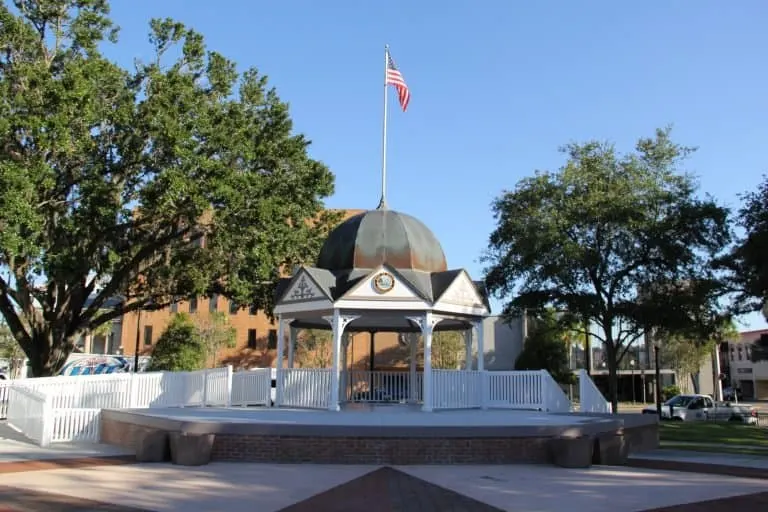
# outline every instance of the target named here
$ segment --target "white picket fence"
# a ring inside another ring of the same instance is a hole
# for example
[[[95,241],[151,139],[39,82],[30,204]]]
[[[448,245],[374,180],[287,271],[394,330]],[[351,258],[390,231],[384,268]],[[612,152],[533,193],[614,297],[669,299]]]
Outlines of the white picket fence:
[[[1,388],[7,390],[7,423],[43,446],[53,442],[98,441],[100,410],[105,409],[133,409],[167,407],[185,407],[270,405],[271,372],[269,368],[234,373],[230,367],[190,372],[161,372],[80,376],[64,376],[10,381]]]
[[[125,409],[169,407],[185,407],[270,405],[273,369],[267,368],[234,373],[230,367],[192,372],[162,372],[25,379],[0,383],[0,404],[5,404],[9,424],[43,446],[53,442],[98,441],[100,411],[105,408]],[[562,412],[571,412],[571,402],[557,382],[545,371],[493,371],[433,370],[431,408],[436,409],[494,408]],[[418,372],[412,389],[410,372],[379,372],[351,371],[340,375],[340,399],[345,400],[400,402],[422,401],[424,375]],[[282,374],[282,407],[325,409],[329,407],[332,373],[331,369],[291,368],[278,372],[278,380]],[[580,376],[580,411],[594,413],[611,413],[610,406],[585,371]]]
[[[51,442],[53,427],[53,411],[51,397],[40,392],[21,386],[10,386],[8,390],[8,400],[7,415],[9,425],[21,432],[29,438],[42,446],[46,446]]]
[[[350,370],[342,377],[345,381],[346,393],[341,394],[347,401],[358,402],[389,403],[395,402],[400,403],[411,401],[421,402],[422,398],[423,382],[423,372],[417,372],[415,385],[411,386],[409,371],[376,371]]]
[[[329,405],[332,376],[332,369],[304,368],[282,369],[283,386],[282,405],[289,407],[326,409]],[[278,387],[278,400],[280,391]]]
[[[581,369],[579,373],[579,399],[580,403],[579,411],[586,413],[595,413],[608,414],[612,413],[612,406],[610,402],[606,400],[589,375],[586,370]]]
[[[0,380],[0,420],[6,419],[7,414],[8,396],[12,381],[4,380]]]
[[[550,412],[571,412],[572,405],[567,395],[547,371],[493,371],[433,370],[431,408],[436,409],[501,408],[506,409],[535,410]],[[423,390],[423,372],[416,373],[415,386],[412,390],[410,373],[406,371],[374,371],[352,370],[340,375],[340,399],[353,402],[392,403],[422,402]],[[282,369],[284,387],[282,405],[288,407],[311,408],[323,409],[327,407],[331,381],[331,369]]]
[[[262,405],[267,406],[271,405],[271,380],[272,370],[269,368],[262,368],[253,370],[236,372],[232,376],[231,406],[255,406]]]

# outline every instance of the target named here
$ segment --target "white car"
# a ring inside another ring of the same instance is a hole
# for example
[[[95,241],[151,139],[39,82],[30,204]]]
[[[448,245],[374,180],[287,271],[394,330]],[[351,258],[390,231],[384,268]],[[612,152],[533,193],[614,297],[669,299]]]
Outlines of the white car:
[[[747,404],[734,404],[727,402],[715,403],[710,396],[699,394],[682,394],[674,397],[662,404],[661,419],[679,421],[703,421],[708,420],[741,422],[747,424],[757,424],[758,420],[757,408]],[[643,414],[657,414],[656,406],[649,406],[642,410]]]

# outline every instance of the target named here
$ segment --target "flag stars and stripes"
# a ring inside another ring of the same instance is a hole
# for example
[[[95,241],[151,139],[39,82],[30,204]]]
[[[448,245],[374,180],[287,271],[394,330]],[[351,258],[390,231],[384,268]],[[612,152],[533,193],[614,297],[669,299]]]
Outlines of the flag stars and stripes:
[[[388,50],[387,52],[387,66],[385,86],[391,85],[395,87],[398,95],[398,99],[403,112],[406,112],[410,99],[410,91],[401,73],[397,68]]]

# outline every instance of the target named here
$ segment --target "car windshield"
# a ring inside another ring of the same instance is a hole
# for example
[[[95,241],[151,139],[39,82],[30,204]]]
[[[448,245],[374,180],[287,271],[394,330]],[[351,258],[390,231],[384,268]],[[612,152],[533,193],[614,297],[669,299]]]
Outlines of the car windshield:
[[[674,407],[686,407],[696,398],[693,396],[680,395],[675,397],[674,397],[666,402],[665,401],[665,405],[670,405]]]

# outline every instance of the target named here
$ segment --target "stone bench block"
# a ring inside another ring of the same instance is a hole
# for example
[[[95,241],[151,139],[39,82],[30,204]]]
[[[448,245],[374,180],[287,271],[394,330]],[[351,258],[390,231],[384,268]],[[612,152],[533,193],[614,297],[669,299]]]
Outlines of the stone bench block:
[[[595,450],[595,458],[594,463],[602,465],[623,465],[627,463],[629,452],[629,442],[623,435],[618,433],[613,435],[607,435],[601,436],[596,440],[597,446]]]
[[[134,435],[134,443],[136,462],[164,462],[170,459],[169,440],[168,431],[152,429],[138,429]]]
[[[593,458],[594,442],[592,438],[588,436],[583,436],[579,437],[563,437],[553,438],[550,442],[550,451],[553,463],[558,466],[566,468],[589,468],[592,464]]]
[[[170,445],[171,459],[174,464],[186,466],[198,466],[208,464],[211,459],[211,454],[215,436],[214,434],[191,434],[180,432],[172,432],[170,435]]]

